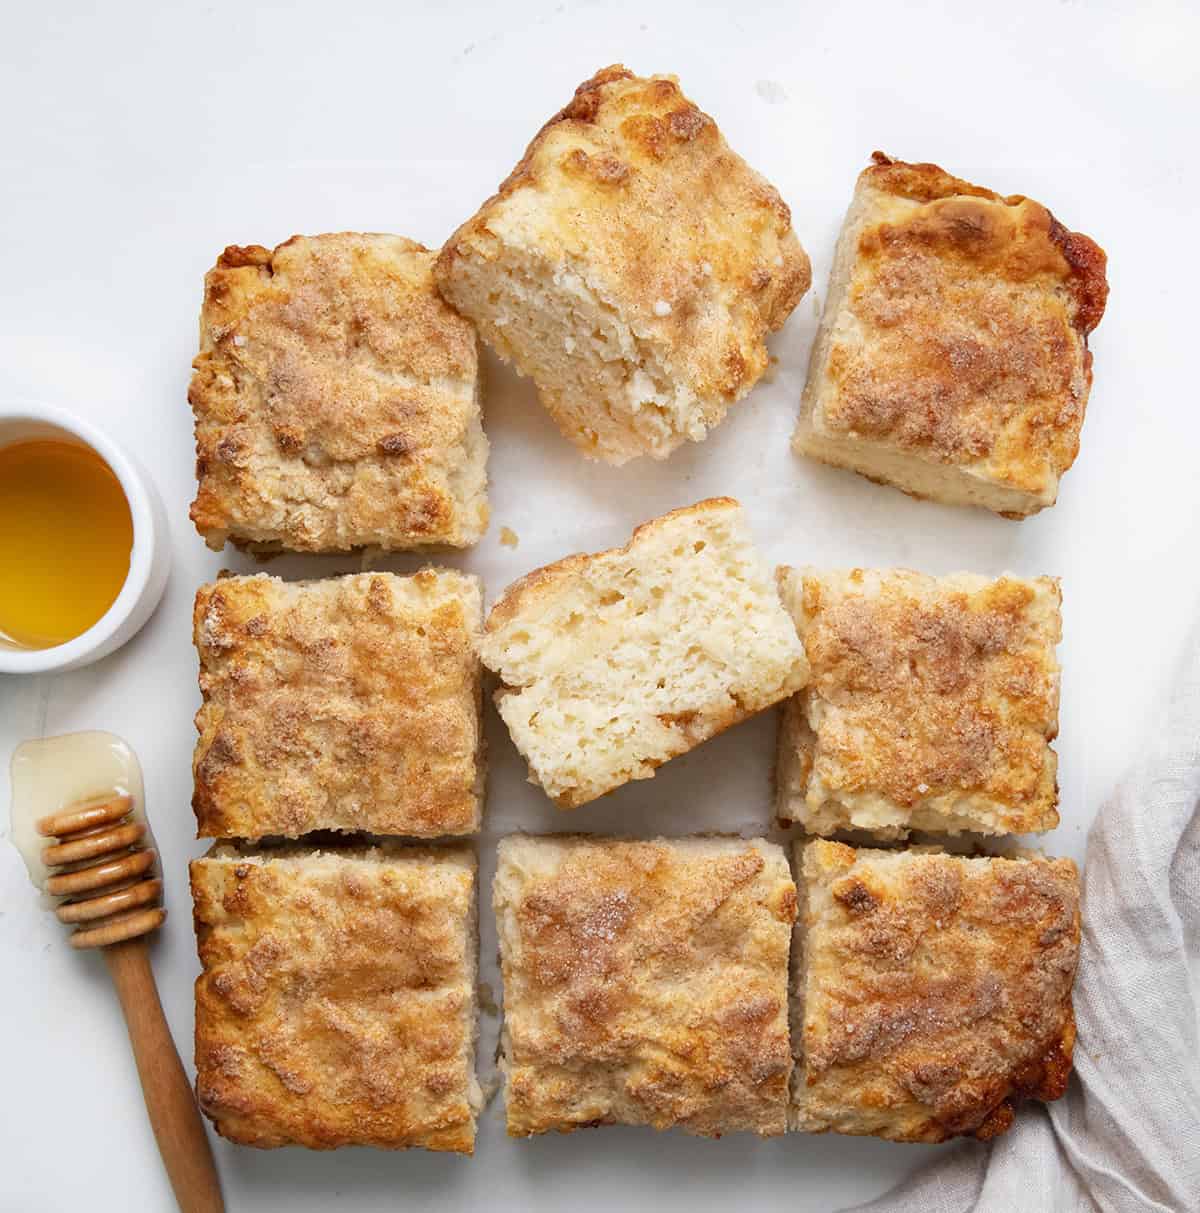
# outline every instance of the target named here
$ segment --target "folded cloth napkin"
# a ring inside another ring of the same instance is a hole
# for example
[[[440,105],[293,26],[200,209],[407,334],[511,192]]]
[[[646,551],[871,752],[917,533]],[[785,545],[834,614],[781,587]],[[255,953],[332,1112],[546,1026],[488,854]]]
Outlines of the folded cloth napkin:
[[[855,1213],[1095,1213],[1200,1213],[1200,1035],[1195,972],[1200,960],[1200,627],[1196,628],[1161,726],[1150,743],[1149,754],[1103,807],[1089,835],[1083,879],[1081,956],[1074,997],[1078,1029],[1074,1077],[1066,1097],[1046,1107],[1025,1106],[1012,1129],[989,1145],[962,1144]]]

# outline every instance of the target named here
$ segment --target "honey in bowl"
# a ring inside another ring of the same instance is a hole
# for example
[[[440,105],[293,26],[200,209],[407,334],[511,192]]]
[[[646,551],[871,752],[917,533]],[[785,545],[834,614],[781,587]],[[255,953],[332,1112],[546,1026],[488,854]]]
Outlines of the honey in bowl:
[[[41,439],[17,442],[0,447],[0,644],[29,649],[46,649],[76,638],[97,623],[116,599],[129,572],[133,537],[132,515],[119,481],[104,460],[89,448],[61,440]]]

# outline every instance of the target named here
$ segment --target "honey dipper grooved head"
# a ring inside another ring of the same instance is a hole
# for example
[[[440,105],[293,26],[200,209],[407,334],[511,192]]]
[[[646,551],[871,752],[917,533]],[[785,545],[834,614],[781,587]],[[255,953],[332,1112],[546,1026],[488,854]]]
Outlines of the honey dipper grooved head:
[[[46,880],[47,892],[68,898],[56,908],[56,915],[63,923],[82,924],[69,939],[74,948],[103,947],[138,937],[162,925],[167,913],[161,906],[162,882],[152,872],[156,852],[143,846],[146,828],[140,821],[129,819],[133,799],[123,795],[68,808],[35,823],[39,835],[57,840],[43,849],[42,858],[47,865],[61,868]]]

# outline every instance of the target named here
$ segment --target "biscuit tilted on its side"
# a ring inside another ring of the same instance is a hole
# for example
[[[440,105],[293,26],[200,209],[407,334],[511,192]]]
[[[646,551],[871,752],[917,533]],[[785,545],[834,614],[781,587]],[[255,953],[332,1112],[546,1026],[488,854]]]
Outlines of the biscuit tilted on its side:
[[[188,396],[195,416],[198,490],[190,515],[209,546],[220,550],[226,541],[254,551],[334,552],[367,547],[398,549],[462,547],[477,543],[487,524],[486,479],[487,441],[481,429],[476,338],[473,327],[444,303],[433,288],[431,251],[400,236],[343,233],[291,239],[272,251],[259,246],[227,248],[206,277],[200,343]]]
[[[434,271],[445,298],[473,321],[496,352],[532,379],[563,434],[590,456],[618,465],[644,453],[662,459],[687,439],[700,440],[759,379],[768,365],[764,336],[780,328],[811,283],[810,263],[791,229],[790,212],[775,190],[727,146],[714,121],[683,96],[674,76],[640,78],[618,65],[600,71],[577,89],[574,99],[542,128],[500,190],[446,242]]]
[[[740,504],[730,498],[716,498],[676,510],[640,526],[625,547],[588,555],[575,555],[531,573],[509,587],[491,609],[480,644],[481,659],[501,678],[496,704],[535,781],[562,808],[578,807],[629,781],[651,777],[660,764],[793,693],[807,682],[808,666],[794,625],[781,603],[769,569],[754,550]]]
[[[288,848],[247,855],[223,844],[189,865],[202,973],[196,983],[196,1060],[198,1101],[221,1135],[239,1144],[265,1148],[294,1144],[320,1150],[352,1145],[473,1153],[476,1115],[482,1101],[475,1073],[477,942],[476,859],[466,847],[424,849],[389,846],[326,853]]]
[[[481,668],[475,649],[483,611],[479,579],[451,570],[426,569],[408,577],[376,572],[292,584],[266,575],[224,577],[198,590],[193,615],[203,703],[197,714],[193,804],[201,837],[297,836],[317,829],[426,837],[470,834],[479,830],[484,777],[481,725]]]
[[[785,1132],[791,1061],[788,1028],[788,960],[797,893],[782,849],[766,841],[715,837],[635,841],[593,837],[512,837],[501,840],[493,893],[505,986],[501,1065],[507,1077],[507,1128],[511,1137],[609,1123],[675,1127],[712,1138],[736,1130],[774,1136]]]
[[[882,838],[902,837],[912,830],[998,834],[1048,831],[1058,824],[1057,757],[1049,744],[1057,734],[1060,672],[1054,649],[1061,635],[1060,592],[1056,579],[989,578],[963,573],[937,578],[905,570],[816,571],[780,568],[780,591],[802,637],[811,669],[811,683],[786,704],[780,722],[776,785],[778,817],[817,835],[855,828]]]
[[[813,352],[794,449],[921,497],[949,504],[982,506],[1009,517],[1027,516],[1055,503],[1060,478],[1076,458],[1092,376],[1088,335],[1101,320],[1108,292],[1103,251],[1087,237],[1067,230],[1044,207],[1022,196],[1003,197],[954,177],[934,165],[897,163],[876,152],[875,163],[861,174],[839,239],[820,330]]]
[[[875,1136],[903,1142],[938,1142],[959,1134],[988,1139],[1008,1129],[1019,1099],[1057,1100],[1067,1088],[1075,1036],[1072,996],[1080,939],[1078,871],[1070,860],[970,858],[920,851],[857,850],[842,844],[818,840],[795,847],[801,916],[796,935],[792,1128]]]

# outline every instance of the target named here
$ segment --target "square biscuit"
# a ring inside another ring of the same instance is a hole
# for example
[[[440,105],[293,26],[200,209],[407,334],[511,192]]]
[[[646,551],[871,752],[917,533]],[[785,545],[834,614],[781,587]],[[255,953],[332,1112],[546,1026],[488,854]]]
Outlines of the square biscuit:
[[[933,852],[868,850],[818,839],[795,847],[801,918],[797,927],[792,1041],[796,1054],[791,1128],[803,1131],[871,1135],[903,1142],[937,1142],[963,1134],[986,1140],[1008,1129],[1020,1099],[1055,1100],[1065,1093],[1076,1035],[1071,997],[1080,940],[1078,872],[1069,859],[966,858]]]
[[[195,718],[199,735],[194,756],[194,804],[199,836],[257,839],[268,835],[295,837],[318,829],[427,837],[471,834],[479,830],[485,770],[481,725],[481,668],[475,649],[483,611],[479,579],[451,570],[426,569],[408,577],[376,572],[292,584],[264,574],[224,577],[198,589],[194,612],[194,637],[199,656],[202,704]]]
[[[1108,292],[1103,251],[1087,237],[1067,230],[1042,205],[1020,196],[1004,197],[954,177],[933,165],[900,163],[879,154],[861,175],[838,242],[823,318],[813,353],[794,445],[797,451],[922,497],[948,504],[982,506],[1009,517],[1027,516],[1055,503],[1060,478],[1076,458],[1093,373],[1087,336],[1101,320]]]
[[[292,239],[272,250],[257,246],[227,248],[206,276],[198,355],[188,395],[195,417],[198,491],[190,516],[210,547],[220,551],[227,540],[252,551],[338,552],[365,547],[385,549],[457,548],[475,544],[487,528],[486,439],[481,428],[476,336],[472,325],[447,307],[433,288],[433,252],[397,235],[342,233]]]
[[[495,702],[536,783],[563,809],[578,807],[632,780],[652,777],[658,766],[794,692],[806,682],[808,669],[795,627],[781,603],[769,569],[755,551],[740,504],[730,498],[717,498],[679,509],[639,526],[626,546],[590,555],[575,555],[531,573],[509,587],[491,609],[481,642],[482,659],[501,679]]]
[[[341,852],[302,851],[292,847],[249,854],[221,844],[189,866],[202,973],[196,981],[195,1058],[199,1103],[223,1137],[240,1144],[266,1148],[295,1144],[318,1150],[354,1145],[473,1153],[476,1115],[482,1101],[475,1075],[477,941],[476,860],[467,848],[425,849],[390,846]]]
[[[638,77],[619,65],[604,69],[578,88],[572,101],[542,127],[507,180],[445,244],[434,272],[444,296],[475,323],[492,348],[532,381],[562,433],[590,457],[618,465],[641,454],[663,459],[687,439],[700,440],[761,377],[769,364],[764,336],[781,327],[811,283],[810,263],[791,228],[790,212],[775,189],[729,148],[713,120],[683,95],[674,76]]]
[[[789,949],[796,907],[795,887],[782,849],[763,840],[712,837],[637,841],[598,837],[512,837],[501,840],[493,892],[505,989],[501,1065],[507,1079],[507,1128],[511,1137],[611,1123],[680,1128],[709,1138],[740,1130],[775,1136],[786,1131],[790,1056],[787,1001]]]
[[[780,568],[779,589],[803,639],[811,671],[811,683],[786,704],[780,722],[776,786],[778,818],[799,822],[808,833],[826,835],[841,830],[863,830],[878,838],[902,838],[911,830],[997,834],[1047,831],[1058,824],[1057,758],[1050,744],[1057,733],[1060,673],[1054,650],[1061,634],[1060,593],[1056,579],[989,578],[963,573],[937,578],[905,570],[817,571]]]

